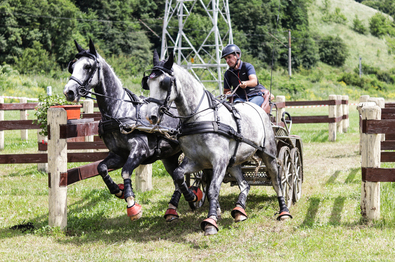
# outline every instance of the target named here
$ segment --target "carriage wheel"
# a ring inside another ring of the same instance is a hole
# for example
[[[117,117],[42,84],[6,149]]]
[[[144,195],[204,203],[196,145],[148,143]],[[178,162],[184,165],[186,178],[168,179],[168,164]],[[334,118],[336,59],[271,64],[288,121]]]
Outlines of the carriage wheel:
[[[291,151],[291,157],[293,164],[293,177],[294,181],[293,182],[293,203],[296,203],[301,198],[302,192],[303,173],[303,169],[301,156],[300,152],[298,148],[293,148]]]
[[[207,176],[203,170],[200,171],[195,173],[186,174],[186,182],[188,186],[194,186],[199,187],[203,194],[202,200],[195,202],[188,202],[191,209],[195,210],[201,207],[204,203],[206,198],[207,190]]]
[[[278,155],[278,159],[280,163],[279,168],[279,175],[281,183],[282,191],[283,197],[284,195],[285,204],[286,204],[288,208],[290,208],[292,204],[293,194],[293,174],[292,170],[293,166],[289,147],[285,146],[283,146],[280,150]]]

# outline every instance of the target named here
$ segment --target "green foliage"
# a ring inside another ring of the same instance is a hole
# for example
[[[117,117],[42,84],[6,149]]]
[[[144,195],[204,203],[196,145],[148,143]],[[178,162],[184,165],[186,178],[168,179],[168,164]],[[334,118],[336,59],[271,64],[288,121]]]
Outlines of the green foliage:
[[[24,74],[29,73],[51,73],[49,72],[60,70],[60,69],[54,58],[48,54],[47,50],[42,49],[42,44],[37,41],[33,41],[33,47],[24,49],[21,57],[16,57],[15,60],[16,64],[16,68],[19,72]]]
[[[365,90],[373,89],[378,90],[384,91],[388,89],[388,85],[384,82],[389,81],[389,82],[394,80],[387,80],[386,76],[387,77],[392,78],[386,74],[383,73],[382,79],[378,79],[375,75],[362,75],[362,77],[361,77],[357,74],[352,72],[348,73],[347,72],[342,74],[338,80],[340,82],[342,81],[348,85],[357,86]]]
[[[376,14],[369,19],[369,25],[370,33],[375,36],[377,37],[381,37],[387,34],[392,35],[390,36],[395,36],[395,32],[391,22],[386,16],[379,12],[376,13]]]
[[[39,124],[41,129],[40,134],[44,136],[48,136],[47,123],[47,112],[48,110],[51,106],[60,105],[75,104],[67,101],[63,95],[61,96],[57,94],[55,95],[50,96],[44,95],[40,95],[39,97],[39,101],[40,105],[36,108],[35,114],[36,120],[35,119],[36,124]]]
[[[367,26],[366,28],[365,26],[361,20],[359,20],[358,15],[356,15],[353,21],[353,25],[352,29],[358,33],[366,35],[368,32]]]
[[[331,14],[328,10],[325,14],[322,19],[326,22],[332,22],[345,25],[347,23],[347,19],[345,15],[342,13],[340,8],[335,8],[335,11],[332,13]]]
[[[376,73],[380,70],[379,69],[378,67],[374,67],[364,63],[361,63],[362,70],[362,74],[378,74]],[[355,68],[354,67],[354,72],[357,74],[359,74],[359,66]]]
[[[325,36],[320,40],[319,45],[319,51],[320,59],[321,61],[330,65],[340,67],[338,66],[343,66],[348,55],[348,50],[346,45],[344,41],[338,36],[335,37],[331,36]]]

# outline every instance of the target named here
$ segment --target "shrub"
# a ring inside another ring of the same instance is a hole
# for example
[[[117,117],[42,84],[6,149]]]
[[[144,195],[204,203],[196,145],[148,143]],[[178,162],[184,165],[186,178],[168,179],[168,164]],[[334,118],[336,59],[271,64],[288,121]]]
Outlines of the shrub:
[[[320,42],[319,43],[319,50],[320,60],[325,63],[334,66],[343,66],[345,62],[348,55],[348,50],[346,45],[342,39],[338,36],[335,37],[331,36],[327,36],[323,38],[322,38]]]
[[[366,35],[368,32],[367,27],[364,26],[361,20],[360,21],[357,15],[356,15],[353,21],[353,25],[352,29],[358,33]]]
[[[375,15],[370,18],[369,22],[369,26],[371,34],[377,37],[380,37],[384,35],[392,32],[390,23],[389,19],[381,13],[379,12],[378,11]]]

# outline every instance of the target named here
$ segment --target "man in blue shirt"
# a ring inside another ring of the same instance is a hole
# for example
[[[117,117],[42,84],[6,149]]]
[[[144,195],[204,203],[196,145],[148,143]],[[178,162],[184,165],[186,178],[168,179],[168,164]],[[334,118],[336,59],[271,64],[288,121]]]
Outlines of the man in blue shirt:
[[[265,99],[264,100],[263,94],[269,93],[263,85],[259,84],[254,67],[254,66],[249,63],[241,61],[241,51],[238,46],[233,44],[228,44],[222,51],[222,57],[220,58],[225,58],[229,68],[224,75],[224,94],[231,94],[233,89],[235,98],[233,102],[251,102],[256,104],[261,107]]]

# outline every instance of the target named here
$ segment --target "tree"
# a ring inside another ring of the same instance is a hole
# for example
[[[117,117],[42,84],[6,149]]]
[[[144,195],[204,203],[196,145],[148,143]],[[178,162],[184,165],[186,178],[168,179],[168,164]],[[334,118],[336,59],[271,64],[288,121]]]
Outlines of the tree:
[[[323,62],[333,66],[343,66],[345,62],[348,55],[348,50],[346,45],[342,39],[338,36],[335,37],[331,36],[324,36],[319,42],[319,50],[320,60]]]

